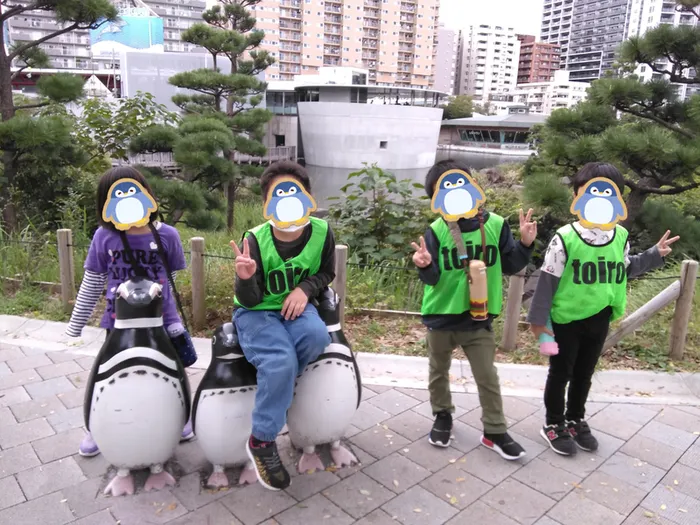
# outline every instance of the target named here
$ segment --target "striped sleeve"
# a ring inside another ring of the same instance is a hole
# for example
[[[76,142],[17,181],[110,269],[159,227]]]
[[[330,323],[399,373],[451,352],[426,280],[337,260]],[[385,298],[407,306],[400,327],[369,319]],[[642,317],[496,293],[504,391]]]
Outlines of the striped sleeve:
[[[76,301],[66,333],[72,337],[79,337],[93,312],[98,301],[103,292],[107,278],[107,274],[101,274],[86,270],[80,287]]]

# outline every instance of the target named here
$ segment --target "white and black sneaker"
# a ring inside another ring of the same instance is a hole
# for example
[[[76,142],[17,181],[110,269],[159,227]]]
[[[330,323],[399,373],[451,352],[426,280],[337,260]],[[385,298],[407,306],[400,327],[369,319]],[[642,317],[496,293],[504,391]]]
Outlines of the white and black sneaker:
[[[513,461],[524,457],[526,453],[522,446],[511,438],[508,433],[498,434],[489,434],[485,433],[481,438],[481,444],[497,453],[503,458],[509,461]]]
[[[572,456],[576,454],[577,448],[573,438],[566,423],[559,423],[561,424],[544,426],[540,431],[540,435],[546,440],[552,450],[556,453],[565,456]]]
[[[450,445],[453,422],[451,413],[447,411],[442,411],[437,414],[432,429],[429,436],[429,443],[435,446],[445,448]]]

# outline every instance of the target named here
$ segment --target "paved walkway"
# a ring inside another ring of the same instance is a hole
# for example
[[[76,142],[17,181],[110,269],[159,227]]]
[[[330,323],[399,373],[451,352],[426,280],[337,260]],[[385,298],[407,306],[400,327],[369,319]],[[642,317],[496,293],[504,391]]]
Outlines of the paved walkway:
[[[363,402],[347,434],[348,443],[363,463],[356,467],[295,476],[289,490],[272,494],[256,485],[211,492],[201,486],[210,468],[195,441],[180,445],[169,467],[179,484],[168,490],[117,498],[102,496],[102,490],[113,473],[101,455],[87,460],[74,453],[83,434],[82,402],[88,373],[103,336],[100,330],[87,329],[81,341],[63,337],[64,324],[0,316],[0,525],[124,524],[253,525],[376,524],[405,523],[409,524],[562,525],[697,525],[700,521],[700,417],[696,376],[601,373],[594,387],[600,400],[589,404],[590,423],[601,443],[599,452],[565,459],[552,453],[537,434],[544,414],[537,383],[544,371],[535,367],[501,367],[505,392],[522,395],[504,398],[512,433],[529,451],[525,460],[510,464],[478,444],[480,423],[478,401],[464,363],[455,362],[454,400],[458,408],[452,448],[444,450],[432,448],[426,438],[431,422],[426,390],[405,385],[421,386],[417,368],[425,362],[397,358],[358,358],[366,381]],[[194,391],[207,363],[207,340],[196,341],[203,352],[200,367],[190,374]],[[284,434],[279,438],[283,459],[291,469],[297,457]],[[137,476],[137,487],[142,487],[144,479]],[[236,480],[235,468],[228,476]]]

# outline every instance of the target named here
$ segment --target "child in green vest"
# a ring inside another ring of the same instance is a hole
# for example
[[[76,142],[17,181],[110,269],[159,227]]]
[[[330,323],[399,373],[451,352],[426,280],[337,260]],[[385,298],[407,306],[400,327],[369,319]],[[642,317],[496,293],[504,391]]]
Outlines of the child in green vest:
[[[615,223],[627,215],[622,196],[625,185],[624,177],[613,165],[598,162],[586,164],[573,178],[573,190],[576,197],[572,210],[578,209],[580,220],[559,229],[549,244],[528,315],[532,333],[538,337],[543,333],[555,337],[559,350],[558,354],[550,357],[550,365],[545,390],[546,423],[540,433],[555,453],[566,456],[574,455],[579,448],[585,451],[597,451],[598,443],[585,419],[585,407],[595,369],[606,339],[610,322],[621,317],[625,311],[627,278],[637,276],[663,265],[663,257],[672,252],[670,247],[679,237],[670,238],[668,231],[656,245],[637,256],[629,256],[628,231]],[[551,317],[553,331],[545,327]],[[576,201],[588,203],[577,209]]]
[[[441,217],[434,221],[420,240],[420,245],[413,243],[415,251],[413,261],[419,269],[419,277],[426,286],[421,311],[423,323],[428,327],[427,338],[429,357],[429,385],[430,399],[435,420],[428,441],[436,447],[448,447],[451,440],[453,406],[450,390],[449,373],[453,350],[459,345],[467,356],[478,388],[484,432],[480,442],[509,461],[525,456],[525,450],[509,436],[505,419],[498,375],[495,365],[496,344],[491,321],[500,314],[502,303],[502,274],[515,274],[526,266],[530,258],[537,231],[537,223],[530,220],[532,209],[524,216],[521,209],[520,220],[521,241],[516,242],[506,221],[495,213],[481,212],[485,235],[486,255],[482,254],[482,238],[479,218],[461,218],[457,222],[469,259],[480,259],[486,263],[488,298],[488,320],[475,320],[470,314],[469,286],[456,245],[447,222]],[[436,185],[442,176],[453,169],[469,173],[469,169],[455,160],[440,161],[431,168],[426,177],[425,190],[431,199],[437,190]]]
[[[310,300],[335,279],[335,241],[330,226],[324,221],[308,215],[311,203],[309,178],[303,167],[290,160],[272,164],[262,175],[260,182],[263,196],[266,200],[265,215],[273,218],[247,232],[240,246],[232,241],[231,245],[236,255],[235,308],[233,318],[246,359],[257,368],[257,387],[252,432],[247,447],[249,456],[255,466],[258,479],[263,486],[271,490],[280,490],[290,486],[290,476],[280,460],[275,441],[286,422],[286,412],[291,405],[297,374],[319,356],[330,342],[327,328]],[[301,220],[288,219],[295,213],[300,213]]]

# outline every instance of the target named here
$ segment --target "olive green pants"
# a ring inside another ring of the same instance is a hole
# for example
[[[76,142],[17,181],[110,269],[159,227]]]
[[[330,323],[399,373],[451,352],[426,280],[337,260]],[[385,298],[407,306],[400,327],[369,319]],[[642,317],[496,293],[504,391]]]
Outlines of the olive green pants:
[[[462,348],[469,362],[477,386],[482,412],[482,421],[485,434],[501,434],[506,432],[507,426],[504,414],[498,374],[494,364],[496,345],[493,331],[484,329],[473,331],[428,331],[427,340],[429,355],[429,392],[433,414],[443,411],[454,412],[450,389],[449,374],[453,350],[458,346]]]

